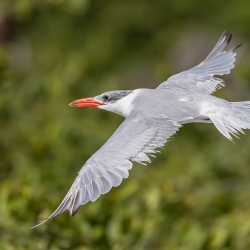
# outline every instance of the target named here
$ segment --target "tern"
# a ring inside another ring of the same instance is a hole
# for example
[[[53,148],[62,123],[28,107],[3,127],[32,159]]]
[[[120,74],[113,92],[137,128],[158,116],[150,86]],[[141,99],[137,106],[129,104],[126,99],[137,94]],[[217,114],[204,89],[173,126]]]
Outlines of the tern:
[[[97,96],[76,100],[69,104],[74,107],[91,107],[106,110],[123,116],[125,119],[114,133],[101,148],[90,157],[80,170],[67,194],[57,209],[46,219],[38,222],[34,227],[39,226],[48,220],[59,215],[69,209],[70,217],[76,214],[80,206],[90,201],[94,202],[103,194],[109,192],[111,188],[119,186],[124,178],[129,177],[129,171],[132,167],[132,162],[145,163],[151,163],[149,156],[153,156],[184,124],[193,122],[212,123],[227,139],[232,140],[232,135],[237,136],[239,132],[244,133],[242,129],[250,129],[250,101],[238,102],[229,102],[211,95],[215,91],[224,86],[224,81],[213,76],[229,74],[234,65],[236,53],[235,51],[240,45],[225,51],[232,37],[231,32],[225,31],[220,38],[208,56],[198,65],[190,69],[174,75],[154,89],[141,88],[143,89],[109,91]]]

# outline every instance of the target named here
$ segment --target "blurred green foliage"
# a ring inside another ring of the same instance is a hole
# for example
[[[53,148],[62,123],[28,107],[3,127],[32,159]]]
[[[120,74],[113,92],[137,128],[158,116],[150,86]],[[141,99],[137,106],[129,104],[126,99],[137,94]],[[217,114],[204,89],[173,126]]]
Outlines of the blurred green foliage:
[[[247,136],[241,136],[241,141],[236,139],[234,144],[227,140],[210,124],[193,124],[185,125],[151,165],[145,166],[136,164],[130,172],[130,178],[93,203],[89,203],[82,207],[74,218],[70,218],[66,213],[33,230],[28,228],[39,220],[47,217],[59,205],[84,162],[104,143],[122,121],[120,116],[99,110],[68,108],[69,102],[82,97],[96,95],[108,90],[118,89],[153,88],[172,74],[193,66],[204,58],[224,30],[229,28],[234,34],[233,46],[243,42],[245,46],[239,49],[238,62],[230,77],[225,77],[227,87],[215,94],[233,101],[250,100],[250,50],[250,2],[245,0],[211,1],[190,0],[186,1],[158,1],[140,0],[136,1],[46,0],[0,0],[0,189],[0,249],[6,250],[43,249],[59,250],[72,249],[76,250],[103,249],[166,249],[170,250],[223,249],[250,249],[250,133],[246,131]]]

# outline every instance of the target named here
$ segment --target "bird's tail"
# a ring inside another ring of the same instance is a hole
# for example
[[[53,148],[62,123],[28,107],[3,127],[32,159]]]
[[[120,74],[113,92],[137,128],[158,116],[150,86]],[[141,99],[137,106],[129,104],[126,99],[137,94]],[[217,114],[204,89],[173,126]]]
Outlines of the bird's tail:
[[[240,132],[244,134],[244,131],[241,129],[250,129],[250,101],[247,101],[243,102],[231,102],[230,104],[231,108],[222,109],[219,111],[215,113],[209,114],[209,117],[219,131],[227,138],[232,141],[232,139],[231,135],[233,135],[238,138],[239,131]]]

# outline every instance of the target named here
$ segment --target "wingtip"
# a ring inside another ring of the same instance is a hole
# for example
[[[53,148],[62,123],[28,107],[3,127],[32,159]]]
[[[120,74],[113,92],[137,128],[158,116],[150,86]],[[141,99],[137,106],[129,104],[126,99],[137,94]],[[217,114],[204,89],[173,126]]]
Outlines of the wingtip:
[[[229,30],[225,30],[222,35],[222,37],[225,37],[225,40],[227,45],[229,44],[231,40],[233,35],[232,34]],[[238,48],[242,46],[243,45],[242,43],[238,45],[237,46],[230,50],[231,51],[235,52]]]
[[[222,33],[221,38],[224,38],[224,36],[226,40],[229,40],[229,43],[232,37],[232,33],[228,30],[226,30]]]
[[[70,217],[72,217],[78,212],[79,208],[79,207],[71,211],[70,212]]]
[[[37,227],[45,223],[49,218],[42,220],[38,222],[38,223],[33,226],[29,227],[32,229]]]
[[[234,48],[233,47],[233,52],[234,52],[240,47],[244,44],[242,43],[238,45]]]
[[[224,50],[226,48],[231,41],[233,35],[232,34],[229,30],[226,30],[222,35],[223,38],[225,39],[223,43],[225,43],[225,45]]]

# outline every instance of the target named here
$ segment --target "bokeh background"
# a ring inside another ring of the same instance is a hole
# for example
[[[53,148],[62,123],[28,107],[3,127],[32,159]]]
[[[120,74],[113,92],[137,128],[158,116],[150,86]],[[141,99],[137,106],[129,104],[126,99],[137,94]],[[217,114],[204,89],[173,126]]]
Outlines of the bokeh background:
[[[68,106],[71,101],[84,97],[96,95],[108,90],[121,89],[154,88],[173,74],[191,67],[200,62],[208,53],[224,30],[229,28],[234,35],[231,47],[243,42],[242,48],[238,49],[237,63],[230,76],[225,76],[226,87],[216,92],[217,96],[233,101],[250,100],[250,4],[248,0],[209,1],[191,0],[187,1],[113,0],[108,1],[88,0],[0,0],[0,250],[45,250],[136,249],[164,249],[173,250],[220,249],[227,250],[232,249],[245,250],[250,248],[250,131],[232,143],[225,138],[210,124],[186,124],[149,166],[135,164],[128,179],[95,202],[87,204],[81,208],[75,217],[71,218],[66,213],[35,229],[30,229],[37,221],[50,215],[63,199],[82,165],[109,137],[124,119],[114,114],[94,109],[75,109]]]

